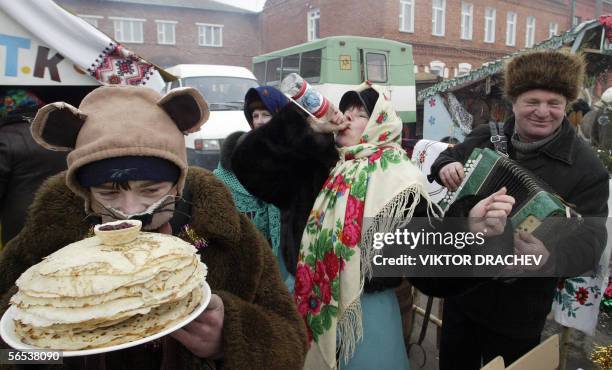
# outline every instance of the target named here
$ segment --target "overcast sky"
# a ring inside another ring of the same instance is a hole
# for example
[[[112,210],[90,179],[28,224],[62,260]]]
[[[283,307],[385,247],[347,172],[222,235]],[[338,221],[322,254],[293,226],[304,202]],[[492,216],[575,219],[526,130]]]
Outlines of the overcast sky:
[[[224,3],[243,8],[255,11],[260,11],[263,7],[265,0],[216,0],[216,1]]]

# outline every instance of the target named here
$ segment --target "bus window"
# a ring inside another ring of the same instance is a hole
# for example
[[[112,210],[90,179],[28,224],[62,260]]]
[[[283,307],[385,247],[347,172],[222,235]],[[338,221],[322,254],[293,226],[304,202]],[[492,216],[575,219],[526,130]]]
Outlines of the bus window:
[[[321,48],[316,50],[309,51],[301,54],[301,62],[300,75],[304,78],[313,83],[319,82],[320,78],[321,68]]]
[[[291,73],[299,73],[299,54],[294,54],[282,58],[282,74],[281,79],[282,79]]]
[[[256,63],[254,66],[254,74],[260,83],[265,84],[266,79],[265,78],[265,62],[259,62],[261,63]]]
[[[281,58],[276,58],[267,61],[266,76],[266,84],[274,86],[280,82],[281,62]]]
[[[386,55],[381,53],[377,53],[367,52],[366,56],[367,74],[367,78],[372,82],[387,82],[387,60]]]

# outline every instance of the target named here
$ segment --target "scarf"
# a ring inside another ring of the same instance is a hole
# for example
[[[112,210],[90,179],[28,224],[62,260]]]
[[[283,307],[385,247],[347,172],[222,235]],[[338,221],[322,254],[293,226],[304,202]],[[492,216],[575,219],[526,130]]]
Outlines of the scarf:
[[[402,126],[401,120],[391,106],[387,93],[380,87],[363,83],[357,91],[372,87],[379,91],[379,97],[358,144],[340,149],[340,159],[331,172],[316,200],[307,221],[301,242],[296,273],[294,297],[299,312],[307,326],[310,347],[306,358],[305,369],[337,369],[336,353],[338,344],[341,359],[347,363],[354,352],[357,344],[363,337],[362,313],[360,299],[363,289],[364,281],[372,276],[371,262],[375,252],[372,246],[373,233],[383,231],[392,231],[409,221],[418,203],[423,199],[428,202],[428,211],[435,211],[426,191],[425,178],[409,159],[400,145]]]
[[[521,159],[530,155],[536,152],[547,144],[551,141],[559,136],[561,131],[559,127],[553,134],[543,139],[533,142],[526,142],[522,141],[515,127],[514,133],[511,138],[511,142],[515,150],[517,159]]]
[[[218,178],[226,184],[230,191],[237,208],[240,212],[248,215],[257,228],[270,242],[275,256],[279,256],[280,234],[280,212],[278,208],[255,197],[246,190],[231,171],[224,169],[220,163],[213,172]]]
[[[0,10],[6,14],[41,41],[43,45],[54,49],[81,69],[101,83],[107,85],[117,84],[148,87],[158,92],[162,91],[165,87],[165,83],[160,73],[154,65],[146,61],[80,18],[68,12],[51,0],[23,1],[0,0]]]

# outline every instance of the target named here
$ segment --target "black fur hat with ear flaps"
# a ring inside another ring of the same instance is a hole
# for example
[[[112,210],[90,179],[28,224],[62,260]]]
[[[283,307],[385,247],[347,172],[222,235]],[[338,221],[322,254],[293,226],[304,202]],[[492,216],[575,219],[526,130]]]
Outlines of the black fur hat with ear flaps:
[[[184,186],[188,168],[186,154],[184,133],[197,131],[208,118],[209,114],[208,105],[198,91],[192,88],[175,89],[163,96],[149,88],[129,86],[103,86],[94,90],[84,98],[78,109],[64,102],[48,104],[39,110],[32,124],[32,135],[39,144],[51,150],[70,150],[67,160],[68,166],[66,181],[69,188],[88,202],[90,192],[77,181],[77,171],[85,165],[111,158],[137,156],[161,158],[173,163],[180,169],[177,187],[180,195]]]
[[[585,63],[582,56],[563,51],[539,50],[519,55],[513,58],[506,64],[504,72],[504,92],[507,97],[513,100],[526,91],[540,89],[554,92],[564,96],[570,102],[576,99],[582,86],[585,73]]]

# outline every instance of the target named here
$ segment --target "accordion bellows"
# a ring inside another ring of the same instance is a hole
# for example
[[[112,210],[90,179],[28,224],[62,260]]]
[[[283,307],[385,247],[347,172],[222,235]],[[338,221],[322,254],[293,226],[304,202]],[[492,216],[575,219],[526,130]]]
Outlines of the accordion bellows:
[[[517,164],[512,160],[488,148],[475,148],[464,165],[465,177],[456,191],[447,193],[440,203],[441,208],[446,211],[452,203],[469,196],[487,197],[505,186],[508,194],[514,197],[516,202],[509,216],[514,230],[531,233],[540,240],[550,240],[557,237],[560,230],[568,231],[567,227],[571,227],[581,222],[581,216],[577,213],[545,184],[534,175]]]
[[[128,244],[114,245],[102,244],[100,237],[92,237],[69,245],[46,257],[43,261],[24,272],[16,282],[19,290],[10,300],[15,310],[15,331],[23,342],[42,348],[74,350],[104,347],[136,340],[168,328],[186,317],[201,303],[207,268],[200,260],[193,246],[174,236],[140,232]]]

